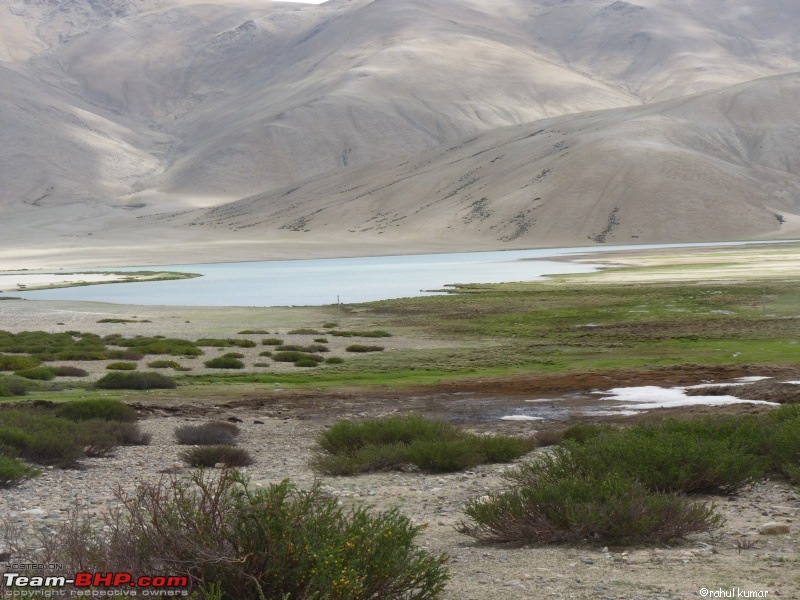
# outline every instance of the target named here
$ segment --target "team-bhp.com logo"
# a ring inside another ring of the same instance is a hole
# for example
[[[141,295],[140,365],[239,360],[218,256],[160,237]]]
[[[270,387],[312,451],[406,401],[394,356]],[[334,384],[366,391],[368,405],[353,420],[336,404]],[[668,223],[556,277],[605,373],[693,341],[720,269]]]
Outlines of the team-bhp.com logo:
[[[50,596],[67,596],[67,590],[63,589],[70,585],[75,589],[69,590],[69,596],[183,596],[187,595],[188,578],[184,576],[146,576],[134,577],[131,573],[125,572],[96,573],[80,572],[70,579],[64,576],[42,576],[7,572],[2,574],[6,597],[23,597],[33,595],[27,590],[49,590],[57,593]]]

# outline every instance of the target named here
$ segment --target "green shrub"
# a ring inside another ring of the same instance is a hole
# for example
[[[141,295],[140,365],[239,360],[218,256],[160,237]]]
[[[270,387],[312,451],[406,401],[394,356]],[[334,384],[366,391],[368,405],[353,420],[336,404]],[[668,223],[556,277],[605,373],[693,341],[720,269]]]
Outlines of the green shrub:
[[[333,356],[335,357],[330,357],[326,359],[325,358],[325,363],[328,364],[341,364],[345,362],[344,358]]]
[[[293,362],[294,366],[304,368],[310,368],[319,366],[320,362],[306,358],[304,358]]]
[[[223,354],[222,357],[227,358],[236,358],[240,359],[245,357],[245,355],[241,353],[237,352],[230,352]]]
[[[262,351],[264,352],[260,352],[259,355],[261,357],[270,357],[274,354],[270,351]]]
[[[26,380],[17,377],[0,375],[0,397],[9,397],[25,395],[29,389],[29,385]]]
[[[15,375],[31,380],[40,381],[50,381],[56,377],[56,372],[52,369],[48,367],[35,367],[33,368],[17,371],[16,370]]]
[[[229,347],[233,346],[236,347],[251,348],[256,346],[256,343],[250,340],[242,339],[236,339],[230,338],[226,339],[212,338],[204,338],[199,340],[195,343],[199,346],[216,347]]]
[[[251,465],[254,461],[252,457],[246,450],[225,445],[218,445],[216,446],[199,446],[187,449],[180,453],[180,458],[190,466],[198,468],[206,468],[213,467],[221,463],[227,467],[239,467]]]
[[[277,338],[267,338],[261,341],[263,345],[277,346],[281,345],[285,342],[281,339]]]
[[[238,334],[243,335],[255,335],[259,334],[261,335],[270,333],[269,331],[262,329],[246,329],[248,330],[243,330],[238,332]]]
[[[105,375],[95,383],[95,387],[102,389],[129,389],[136,390],[159,389],[172,389],[176,387],[175,381],[168,377],[156,372],[125,372],[120,371],[109,373]]]
[[[144,358],[144,354],[130,350],[112,350],[105,353],[108,359],[120,360],[133,361],[138,361]]]
[[[323,337],[324,338],[314,338],[314,342],[319,343],[326,344],[330,343],[328,339]]]
[[[448,472],[462,470],[485,462],[506,462],[527,453],[533,446],[532,440],[521,440],[507,436],[485,436],[470,434],[445,422],[426,419],[416,415],[406,415],[370,419],[357,423],[344,421],[336,423],[321,434],[317,440],[320,452],[314,462],[314,467],[321,472],[336,475],[400,468],[410,465],[429,472]]]
[[[222,421],[210,421],[200,425],[187,425],[181,426],[175,429],[175,436],[178,443],[185,445],[236,445],[236,439],[240,433],[240,429],[235,424]]]
[[[35,357],[22,355],[14,355],[0,354],[0,371],[20,371],[30,369],[39,366],[42,361]]]
[[[304,346],[300,345],[282,345],[275,348],[279,351],[298,352],[310,353],[321,352],[329,352],[330,350],[325,346],[318,344],[313,344]]]
[[[377,338],[392,337],[391,333],[381,330],[353,331],[341,330],[327,332],[331,335],[339,337],[354,337]]]
[[[322,356],[295,351],[284,351],[274,353],[271,358],[275,361],[280,362],[296,362],[302,360],[310,360],[318,363],[324,360]]]
[[[106,365],[106,370],[127,371],[131,371],[136,370],[138,364],[130,362],[113,362]]]
[[[179,363],[169,360],[157,360],[147,363],[148,368],[165,369],[169,368],[176,369],[182,367]]]
[[[207,368],[226,369],[241,369],[245,367],[245,364],[237,358],[224,356],[222,356],[205,361],[204,364]]]
[[[110,421],[130,422],[135,421],[137,417],[134,409],[121,401],[109,398],[89,398],[65,402],[56,410],[59,416],[76,421],[99,419]]]
[[[0,455],[0,488],[13,486],[28,478],[36,476],[40,471],[27,465],[18,459],[6,456]]]
[[[375,512],[359,507],[346,509],[317,486],[302,492],[287,481],[254,490],[235,469],[216,476],[194,473],[190,482],[175,478],[158,484],[144,484],[132,495],[122,498],[124,514],[99,535],[92,531],[88,514],[69,523],[51,539],[50,556],[70,557],[65,572],[80,570],[107,572],[113,570],[130,571],[136,576],[172,575],[188,577],[191,592],[207,600],[257,600],[268,598],[351,600],[372,598],[377,599],[435,600],[441,596],[447,579],[446,556],[434,556],[415,545],[421,529],[396,510]]]
[[[289,335],[319,335],[323,333],[313,329],[307,328],[298,328],[300,329],[295,329],[288,332]]]
[[[137,336],[132,338],[117,339],[114,343],[117,345],[133,349],[138,352],[145,355],[166,355],[191,357],[203,355],[203,351],[193,342],[188,340],[171,338],[167,338],[160,336],[147,337],[141,336]]]
[[[347,352],[361,353],[374,352],[379,352],[384,350],[384,347],[372,345],[353,344],[349,345],[345,348]]]
[[[483,542],[540,545],[555,543],[573,543],[590,541],[595,544],[629,544],[663,542],[683,537],[691,533],[709,532],[719,527],[722,520],[714,511],[714,506],[691,501],[679,494],[663,494],[651,491],[634,479],[615,471],[597,476],[564,469],[559,458],[544,457],[536,480],[490,496],[489,500],[472,500],[465,505],[465,513],[471,522],[463,522],[458,530]]]
[[[51,367],[52,369],[58,377],[84,377],[88,375],[87,371],[81,368],[68,365],[63,366]]]
[[[653,491],[692,492],[716,492],[727,493],[735,491],[751,479],[763,473],[764,465],[747,446],[739,429],[744,422],[740,420],[722,419],[693,421],[668,420],[658,425],[641,425],[620,429],[609,428],[581,443],[568,440],[563,443],[572,455],[576,465],[586,473],[601,473],[613,468],[636,479]]]

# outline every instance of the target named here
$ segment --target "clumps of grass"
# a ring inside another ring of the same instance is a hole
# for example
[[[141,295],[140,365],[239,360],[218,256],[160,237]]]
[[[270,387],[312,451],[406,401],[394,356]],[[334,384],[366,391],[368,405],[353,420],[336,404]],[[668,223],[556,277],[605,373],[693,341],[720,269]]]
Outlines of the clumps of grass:
[[[343,358],[335,356],[327,358],[323,361],[327,364],[342,364],[346,361]]]
[[[101,389],[124,389],[137,390],[160,389],[174,389],[177,385],[174,380],[160,373],[154,372],[133,372],[115,371],[105,375],[95,383],[95,387]]]
[[[245,367],[245,363],[237,358],[228,356],[221,356],[204,362],[204,364],[207,368],[222,369],[242,369]]]
[[[243,335],[261,335],[268,334],[271,332],[270,331],[262,329],[247,329],[245,330],[239,331],[238,334]]]
[[[49,381],[55,378],[56,374],[55,370],[49,367],[41,366],[14,372],[15,375],[27,379],[37,381]]]
[[[385,350],[384,346],[355,344],[351,344],[344,349],[348,352],[356,353],[360,353],[379,352]]]
[[[310,359],[303,358],[303,359],[296,360],[293,364],[297,367],[306,368],[313,368],[319,366],[320,362]]]
[[[180,458],[190,466],[197,468],[204,468],[215,467],[220,464],[228,468],[248,466],[254,463],[252,456],[244,449],[232,447],[228,445],[216,445],[214,446],[199,446],[187,449],[180,453]]]
[[[131,361],[138,361],[144,358],[144,354],[135,351],[129,350],[112,350],[105,353],[108,359]]]
[[[138,336],[131,338],[123,338],[120,336],[107,336],[106,339],[109,343],[131,349],[144,355],[160,355],[183,356],[189,357],[200,356],[203,352],[196,343],[185,339],[169,338],[161,336],[146,337],[144,336]]]
[[[722,519],[714,513],[713,505],[691,501],[681,494],[661,494],[650,490],[632,477],[613,471],[601,477],[571,470],[558,458],[543,457],[536,472],[512,472],[508,477],[514,484],[510,490],[490,495],[489,499],[467,501],[464,512],[471,521],[461,523],[459,531],[484,542],[525,545],[543,545],[555,543],[578,543],[582,542],[626,544],[664,542],[694,533],[713,531],[721,525]]]
[[[312,360],[318,363],[324,360],[323,356],[297,351],[282,351],[273,353],[271,358],[275,361],[280,362],[295,362],[301,360]]]
[[[125,371],[133,371],[137,369],[137,364],[132,362],[113,362],[106,365],[106,370]]]
[[[227,339],[213,338],[205,338],[197,340],[196,344],[199,346],[212,347],[236,347],[249,348],[256,347],[256,343],[252,340],[228,338]]]
[[[396,510],[378,512],[361,507],[345,508],[317,485],[304,492],[288,481],[253,490],[244,476],[234,469],[216,475],[195,471],[189,481],[175,477],[156,484],[142,484],[134,493],[119,496],[122,510],[100,535],[92,531],[89,512],[79,513],[46,541],[42,553],[27,558],[32,562],[46,562],[43,555],[63,557],[65,574],[81,570],[108,572],[113,570],[128,571],[135,576],[187,576],[192,597],[255,600],[262,598],[398,598],[432,600],[440,597],[447,581],[446,556],[433,555],[416,545],[421,529]]]
[[[162,369],[178,369],[182,366],[175,361],[169,360],[161,359],[159,360],[152,361],[146,364],[149,368]]]
[[[31,382],[22,378],[4,375],[0,375],[0,397],[7,397],[22,396],[26,394],[31,386]]]
[[[42,361],[39,359],[31,356],[19,355],[14,355],[0,354],[0,371],[20,371],[34,368],[40,365]]]
[[[0,454],[0,488],[9,487],[20,483],[24,480],[38,475],[39,471],[30,465],[27,465],[18,458],[14,458]]]
[[[382,470],[403,470],[411,466],[429,472],[453,472],[490,462],[508,462],[525,454],[534,447],[532,441],[503,435],[475,435],[442,421],[431,420],[415,415],[404,415],[365,420],[359,423],[344,421],[335,424],[320,435],[317,441],[320,452],[313,465],[320,472],[332,475],[343,475]]]
[[[285,341],[281,339],[272,337],[274,338],[267,338],[261,341],[263,345],[275,346],[279,346],[283,344],[284,342]]]
[[[51,367],[55,373],[57,377],[84,377],[88,375],[88,371],[81,368],[69,365],[65,365],[63,366]]]
[[[329,342],[330,341],[326,338],[323,337],[319,338],[314,338],[314,342],[324,344],[328,344]]]
[[[392,334],[386,331],[382,330],[348,331],[350,330],[336,330],[327,332],[332,336],[341,337],[354,337],[377,338],[381,338],[392,337]]]
[[[295,329],[288,332],[289,335],[321,335],[322,332],[309,328],[298,328],[300,329]]]
[[[327,322],[323,324],[323,328],[330,329],[339,327],[338,326],[338,324],[334,322]]]
[[[240,432],[239,427],[232,423],[221,421],[210,421],[200,425],[186,425],[176,428],[174,433],[178,443],[184,445],[235,445]]]
[[[0,411],[0,455],[13,459],[22,459],[34,463],[64,467],[73,467],[81,458],[109,456],[119,444],[134,445],[149,443],[149,436],[142,433],[133,421],[135,414],[131,408],[117,401],[109,399],[90,399],[65,403],[59,407],[30,407]]]
[[[245,357],[245,355],[241,353],[237,352],[230,352],[223,354],[222,357],[227,358],[236,358],[240,359]]]
[[[106,349],[106,345],[100,336],[94,334],[71,331],[59,333],[51,333],[40,331],[29,331],[13,334],[6,331],[0,331],[0,352],[32,355],[42,360],[55,360],[56,355],[63,353],[103,353]],[[28,367],[16,367],[8,370],[16,370]]]
[[[276,350],[280,351],[297,352],[311,353],[322,352],[330,352],[329,348],[323,345],[319,344],[313,344],[304,346],[300,345],[281,345],[276,347]]]
[[[270,357],[274,354],[273,353],[272,351],[262,351],[264,352],[260,352],[259,355],[261,357]]]
[[[88,398],[65,402],[58,407],[57,414],[62,417],[76,421],[99,419],[108,421],[127,422],[134,422],[137,417],[134,409],[119,400],[107,398]]]
[[[471,522],[461,524],[462,531],[480,540],[506,543],[537,544],[590,540],[605,543],[635,543],[661,541],[682,537],[689,533],[712,531],[722,522],[711,506],[690,500],[687,494],[703,492],[726,494],[735,492],[749,481],[767,474],[782,475],[791,480],[800,480],[800,405],[786,405],[763,416],[721,417],[692,420],[668,420],[655,425],[637,425],[622,429],[609,426],[579,425],[564,430],[562,443],[537,461],[525,464],[506,474],[510,489],[491,495],[489,502],[473,501],[467,504],[466,513]]]

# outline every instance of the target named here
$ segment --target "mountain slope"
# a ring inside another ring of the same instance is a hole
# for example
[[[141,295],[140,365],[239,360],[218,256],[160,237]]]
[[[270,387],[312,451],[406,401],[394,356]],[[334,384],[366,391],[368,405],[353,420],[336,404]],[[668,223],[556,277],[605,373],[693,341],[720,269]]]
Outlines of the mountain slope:
[[[800,216],[800,75],[794,74],[763,79],[716,91],[650,105],[556,118],[497,130],[402,161],[386,162],[318,177],[279,191],[255,196],[189,217],[194,225],[270,234],[298,230],[310,236],[334,236],[345,229],[352,238],[374,239],[378,236],[421,242],[444,237],[449,240],[491,239],[498,244],[526,245],[665,242],[740,239],[797,233]]]

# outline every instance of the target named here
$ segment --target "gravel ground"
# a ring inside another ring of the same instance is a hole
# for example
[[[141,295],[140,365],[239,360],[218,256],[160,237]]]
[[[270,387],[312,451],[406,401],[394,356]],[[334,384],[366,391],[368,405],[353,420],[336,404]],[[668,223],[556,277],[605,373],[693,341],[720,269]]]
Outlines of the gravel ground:
[[[480,545],[455,530],[465,501],[501,486],[500,474],[508,466],[482,466],[469,472],[437,476],[414,473],[380,473],[351,477],[320,477],[325,489],[346,502],[365,502],[379,509],[398,507],[417,523],[427,525],[421,536],[421,544],[434,553],[447,552],[452,579],[445,595],[446,599],[484,600],[488,594],[510,599],[535,598],[700,598],[700,589],[769,592],[766,597],[800,598],[800,558],[797,520],[800,515],[800,494],[782,482],[760,481],[734,497],[715,499],[727,523],[717,536],[701,535],[672,546],[621,548],[600,548],[590,544],[573,547],[509,548]],[[143,429],[154,435],[150,446],[120,448],[113,458],[85,460],[85,470],[48,469],[41,476],[14,488],[0,491],[0,514],[24,529],[29,537],[53,530],[67,518],[68,508],[75,502],[98,519],[115,504],[114,488],[132,489],[137,481],[156,481],[176,462],[180,449],[171,435],[178,425],[202,421],[155,412],[142,422]],[[245,469],[255,486],[289,478],[306,488],[317,479],[308,466],[316,435],[327,422],[274,417],[262,412],[222,410],[219,418],[234,416],[243,420],[240,445],[250,451],[258,462]],[[771,522],[790,526],[789,534],[762,535],[758,529]],[[755,541],[754,548],[738,551],[735,543],[742,538]]]

